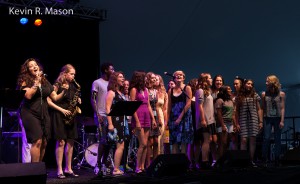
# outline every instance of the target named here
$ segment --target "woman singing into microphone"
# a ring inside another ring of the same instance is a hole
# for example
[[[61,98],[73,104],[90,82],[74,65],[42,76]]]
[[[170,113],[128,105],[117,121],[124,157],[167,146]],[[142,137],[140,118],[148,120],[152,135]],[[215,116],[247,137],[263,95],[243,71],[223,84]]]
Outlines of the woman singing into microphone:
[[[31,162],[41,162],[44,156],[47,143],[50,137],[50,117],[48,112],[48,108],[47,97],[49,97],[54,101],[59,100],[64,94],[64,92],[58,95],[54,90],[53,87],[47,79],[42,75],[42,71],[41,64],[37,60],[33,58],[28,58],[21,67],[18,77],[17,84],[17,89],[26,90],[25,95],[20,107],[20,115],[25,131],[28,143],[32,144],[30,151],[31,157]]]

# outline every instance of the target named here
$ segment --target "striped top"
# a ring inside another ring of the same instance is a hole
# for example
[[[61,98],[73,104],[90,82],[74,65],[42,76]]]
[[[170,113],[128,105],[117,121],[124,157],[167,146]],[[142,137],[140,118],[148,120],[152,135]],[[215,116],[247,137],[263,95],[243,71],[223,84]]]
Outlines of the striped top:
[[[242,103],[242,104],[239,108],[239,115],[240,133],[241,137],[246,137],[255,136],[258,134],[259,130],[258,124],[259,124],[258,110],[256,104],[256,102],[261,100],[260,96],[256,93],[255,93],[254,97],[245,97],[245,98]]]

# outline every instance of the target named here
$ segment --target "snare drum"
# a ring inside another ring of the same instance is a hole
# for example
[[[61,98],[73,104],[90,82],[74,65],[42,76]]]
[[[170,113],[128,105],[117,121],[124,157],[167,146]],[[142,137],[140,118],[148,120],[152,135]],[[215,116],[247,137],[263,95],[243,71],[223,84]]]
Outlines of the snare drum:
[[[98,149],[99,143],[95,143],[89,146],[89,147],[85,149],[85,156],[84,154],[86,162],[91,166],[94,167],[97,165],[98,153]],[[111,148],[108,155],[107,159],[107,163],[108,162],[110,163],[109,167],[114,168],[114,161],[113,157],[114,153],[114,149],[112,148]]]
[[[95,143],[91,145],[85,150],[85,159],[88,164],[93,167],[95,167],[97,163],[97,156],[99,143]]]

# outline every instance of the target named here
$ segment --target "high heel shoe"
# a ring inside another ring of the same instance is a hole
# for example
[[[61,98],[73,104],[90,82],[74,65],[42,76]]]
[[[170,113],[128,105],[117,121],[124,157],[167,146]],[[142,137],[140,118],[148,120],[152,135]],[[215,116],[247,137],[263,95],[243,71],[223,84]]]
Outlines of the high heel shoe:
[[[114,172],[112,173],[114,176],[123,175],[125,173],[123,171],[116,169],[112,171]]]
[[[140,169],[136,169],[135,172],[137,174],[144,172]]]
[[[65,179],[67,177],[65,175],[61,173],[62,174],[59,174],[58,173],[57,178],[61,179]]]
[[[78,175],[73,172],[66,172],[65,170],[64,174],[65,176],[70,177],[79,177],[79,175]]]

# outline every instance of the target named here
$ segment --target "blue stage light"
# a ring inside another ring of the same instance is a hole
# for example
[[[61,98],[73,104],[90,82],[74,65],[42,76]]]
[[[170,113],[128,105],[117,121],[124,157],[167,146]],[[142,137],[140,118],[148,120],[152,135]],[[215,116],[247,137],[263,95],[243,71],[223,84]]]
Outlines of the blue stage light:
[[[21,18],[20,21],[21,24],[25,25],[28,21],[28,19],[26,18]]]

